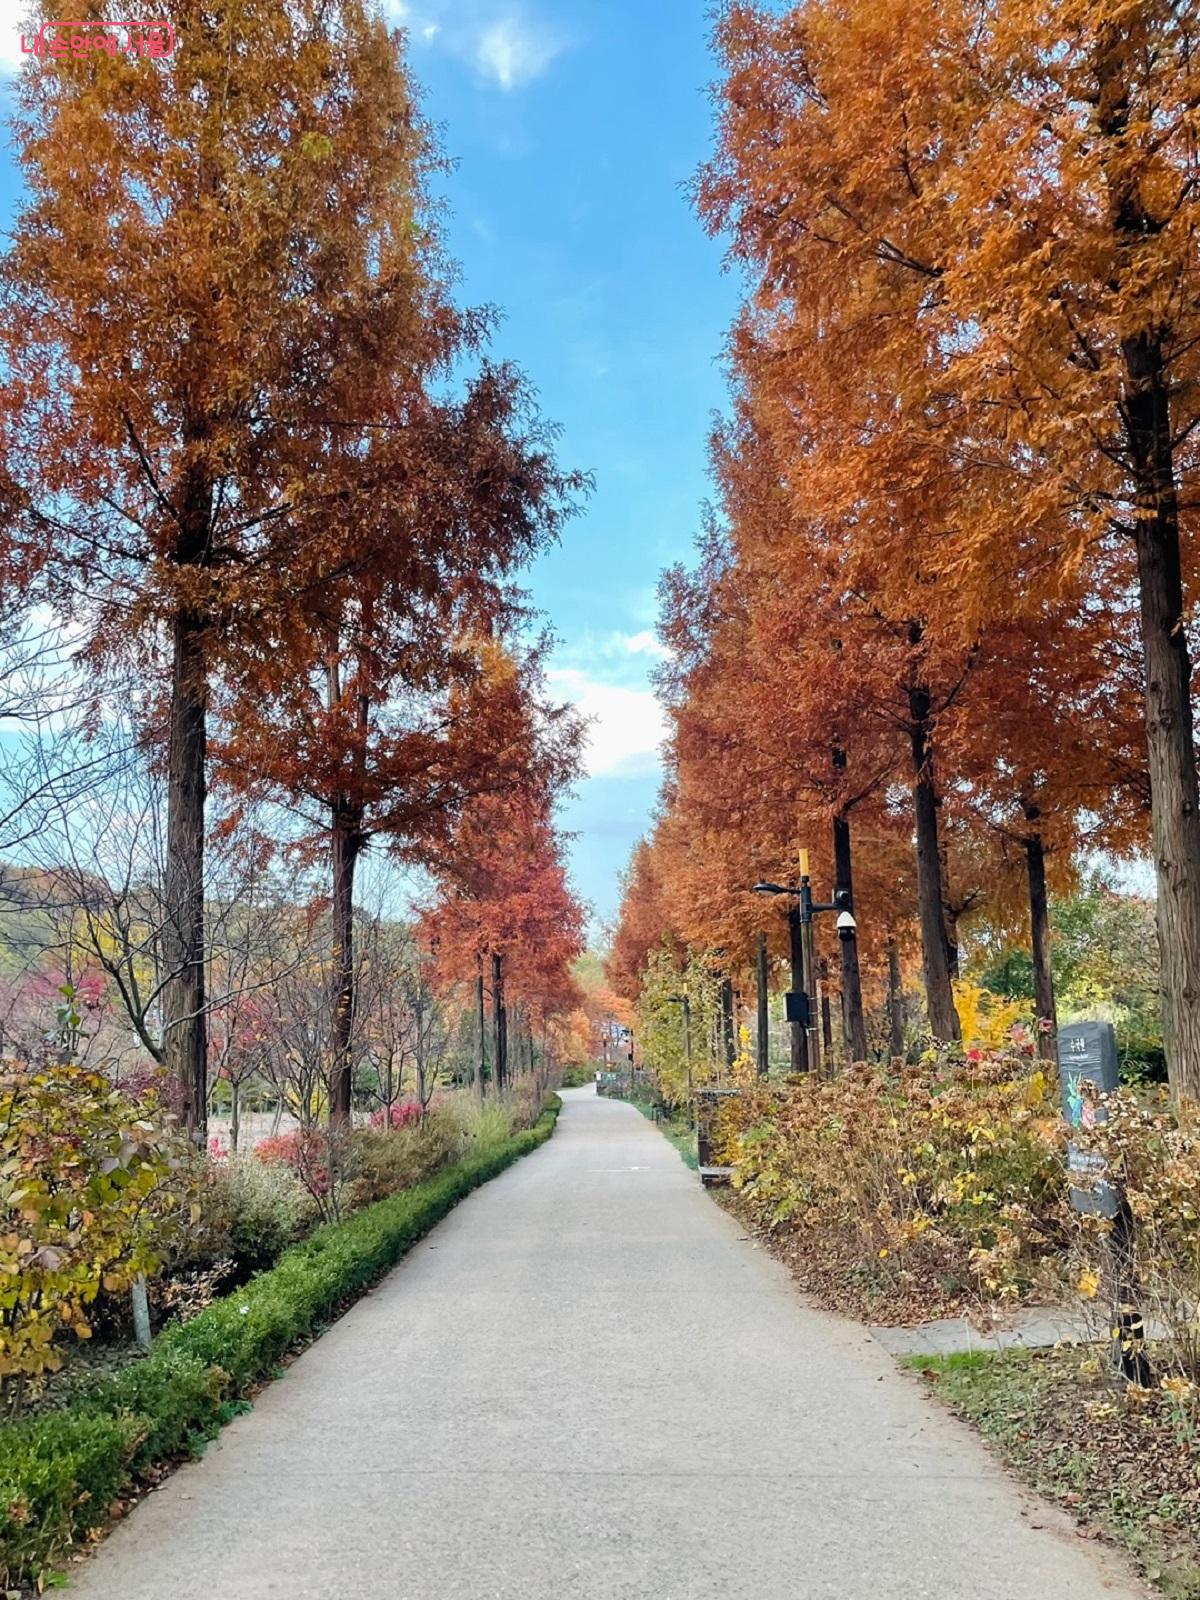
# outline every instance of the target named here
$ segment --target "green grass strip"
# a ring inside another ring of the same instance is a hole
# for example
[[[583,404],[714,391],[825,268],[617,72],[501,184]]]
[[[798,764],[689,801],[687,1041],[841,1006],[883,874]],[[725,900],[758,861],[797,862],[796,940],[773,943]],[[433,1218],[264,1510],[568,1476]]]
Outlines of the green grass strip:
[[[276,1265],[190,1321],[163,1332],[146,1358],[99,1382],[62,1411],[0,1427],[0,1588],[38,1581],[75,1544],[108,1520],[111,1505],[155,1467],[194,1453],[243,1407],[245,1393],[272,1372],[283,1355],[309,1340],[385,1274],[464,1197],[551,1137],[561,1105],[557,1095],[534,1127],[452,1165],[430,1179],[316,1231],[283,1253]]]
[[[1160,1397],[1152,1407],[1127,1403],[1094,1377],[1083,1378],[1079,1350],[1008,1350],[905,1357],[903,1364],[921,1375],[941,1401],[979,1428],[1008,1466],[1036,1489],[1125,1549],[1168,1600],[1200,1600],[1200,1540],[1192,1486],[1200,1458],[1188,1421]]]
[[[628,1100],[631,1104],[656,1126],[663,1135],[675,1148],[686,1165],[693,1170],[698,1170],[695,1132],[687,1126],[686,1122],[656,1118],[654,1104],[638,1100]]]

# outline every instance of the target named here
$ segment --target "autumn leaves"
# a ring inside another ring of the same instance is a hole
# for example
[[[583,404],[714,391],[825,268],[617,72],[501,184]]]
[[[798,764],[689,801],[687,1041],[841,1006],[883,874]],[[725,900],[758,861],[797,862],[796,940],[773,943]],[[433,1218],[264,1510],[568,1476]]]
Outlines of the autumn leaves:
[[[1041,1014],[1052,1019],[1043,882],[1067,879],[1083,851],[1141,847],[1151,832],[1158,874],[1167,1050],[1177,1093],[1200,1098],[1200,830],[1192,733],[1187,597],[1200,369],[1194,17],[1164,0],[910,4],[908,0],[809,1],[784,13],[731,4],[718,21],[717,149],[696,183],[698,210],[746,276],[747,293],[728,348],[734,419],[713,441],[721,514],[694,573],[667,574],[663,630],[676,655],[663,683],[675,722],[673,783],[652,847],[663,900],[650,923],[743,963],[762,912],[739,891],[757,876],[785,873],[802,841],[826,850],[834,819],[853,824],[855,888],[868,959],[882,972],[888,945],[920,937],[929,1024],[941,1039],[958,1035],[952,992],[959,916],[986,913],[994,927],[1015,926],[1022,891],[1032,922]]]
[[[336,951],[332,1115],[346,1117],[350,1103],[355,864],[374,841],[449,874],[472,831],[505,836],[510,856],[553,876],[560,854],[550,815],[556,791],[573,771],[579,726],[546,701],[538,649],[529,649],[517,573],[557,532],[585,484],[560,468],[521,374],[485,359],[489,315],[456,304],[427,183],[442,160],[418,111],[399,43],[368,5],[259,2],[214,11],[185,1],[173,13],[186,47],[155,68],[91,58],[25,74],[18,131],[30,194],[3,266],[5,542],[28,601],[44,601],[72,621],[102,682],[128,682],[143,736],[168,771],[164,1050],[190,1128],[201,1130],[206,1106],[205,855],[211,789],[225,809],[259,797],[323,821]],[[577,944],[578,913],[563,886],[555,908],[568,930],[556,953],[565,960]],[[566,979],[556,967],[548,993],[530,983],[529,1008],[556,1003]]]

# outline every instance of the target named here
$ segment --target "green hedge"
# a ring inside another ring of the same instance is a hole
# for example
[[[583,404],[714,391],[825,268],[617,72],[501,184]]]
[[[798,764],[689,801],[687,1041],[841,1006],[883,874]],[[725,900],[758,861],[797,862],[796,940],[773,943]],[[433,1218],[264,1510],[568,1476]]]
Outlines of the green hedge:
[[[491,1150],[467,1157],[425,1182],[318,1230],[282,1255],[276,1265],[187,1323],[161,1334],[149,1356],[95,1386],[66,1410],[0,1427],[0,1587],[35,1580],[73,1544],[107,1521],[112,1503],[152,1467],[190,1453],[232,1416],[238,1400],[292,1348],[309,1338],[374,1283],[465,1196],[545,1141],[551,1135],[562,1102],[555,1097],[536,1125]]]

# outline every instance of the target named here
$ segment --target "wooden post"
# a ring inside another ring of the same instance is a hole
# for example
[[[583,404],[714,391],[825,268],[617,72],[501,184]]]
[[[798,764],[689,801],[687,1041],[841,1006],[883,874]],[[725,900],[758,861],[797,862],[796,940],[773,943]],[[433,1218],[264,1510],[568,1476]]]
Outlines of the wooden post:
[[[1123,1190],[1114,1185],[1116,1199],[1111,1231],[1105,1241],[1105,1264],[1106,1288],[1112,1311],[1110,1321],[1113,1363],[1126,1382],[1148,1390],[1153,1384],[1153,1374],[1145,1347],[1146,1334],[1144,1320],[1139,1307],[1140,1289],[1136,1267],[1135,1226],[1132,1211]]]

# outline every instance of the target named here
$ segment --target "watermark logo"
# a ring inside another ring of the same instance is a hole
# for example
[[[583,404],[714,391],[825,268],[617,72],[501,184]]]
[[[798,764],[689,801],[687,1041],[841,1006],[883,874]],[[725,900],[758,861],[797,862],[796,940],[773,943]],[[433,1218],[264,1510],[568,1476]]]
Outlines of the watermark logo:
[[[164,21],[108,21],[45,22],[30,41],[21,33],[21,53],[49,59],[82,58],[100,50],[113,57],[120,54],[162,59],[170,56],[176,47],[177,39],[172,23]]]

